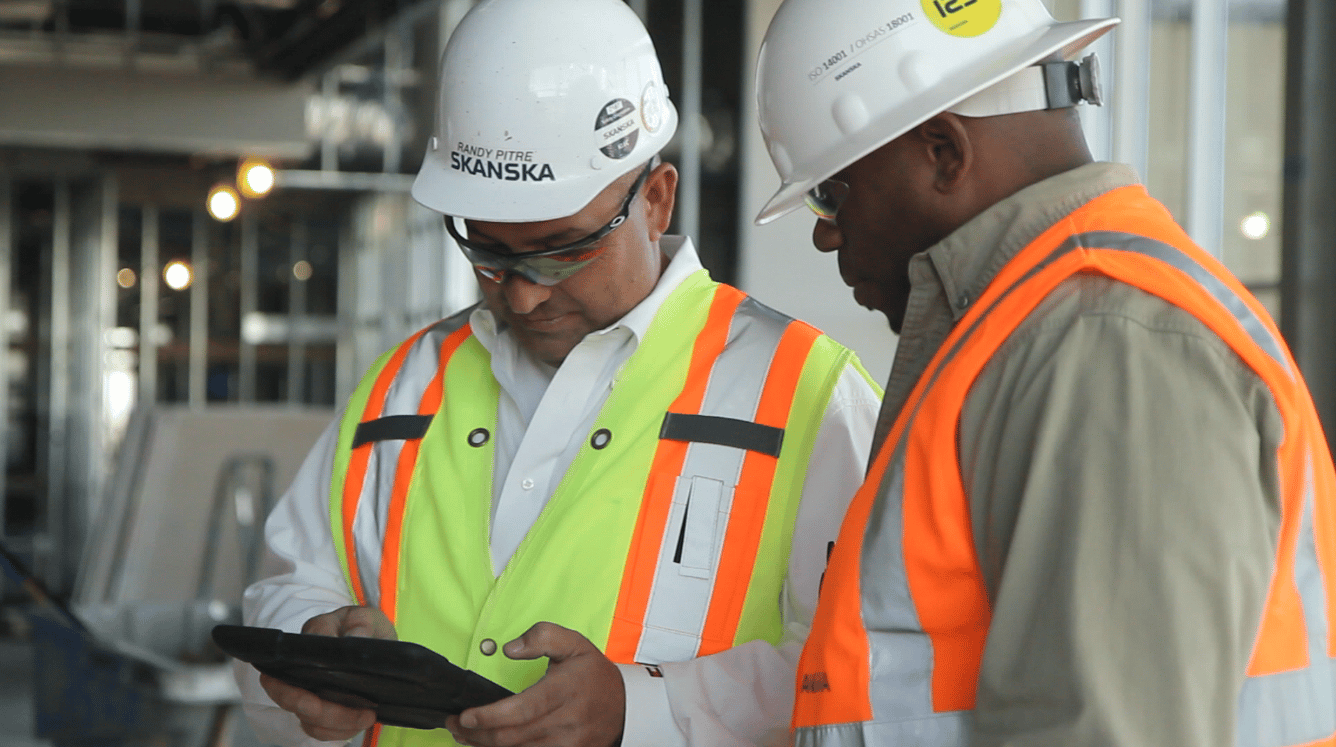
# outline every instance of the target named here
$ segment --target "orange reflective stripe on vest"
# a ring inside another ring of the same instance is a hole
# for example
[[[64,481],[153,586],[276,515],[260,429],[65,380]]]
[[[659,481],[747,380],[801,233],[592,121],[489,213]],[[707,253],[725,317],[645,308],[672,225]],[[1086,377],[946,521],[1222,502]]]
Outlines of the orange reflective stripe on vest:
[[[343,531],[353,593],[359,605],[367,605],[367,597],[355,550],[356,545],[353,530],[372,449],[372,444],[365,444],[353,451],[344,485],[345,497],[343,504]],[[424,328],[400,345],[380,373],[366,404],[361,421],[368,422],[380,417],[384,409],[387,393],[410,350],[430,328]]]
[[[640,654],[646,633],[652,595],[657,585],[664,582],[665,543],[673,540],[668,531],[673,498],[682,488],[675,480],[662,478],[683,474],[691,442],[666,439],[659,441],[635,528],[605,652],[612,661],[627,663],[645,660]],[[718,576],[699,625],[700,641],[693,651],[682,650],[684,657],[707,655],[733,647],[766,518],[778,457],[748,450],[743,457],[717,567],[729,569]],[[741,304],[755,304],[738,290],[722,285],[714,298],[707,323],[696,339],[685,384],[670,408],[671,413],[688,414],[700,412],[709,386],[721,373],[715,368]],[[803,322],[788,322],[774,352],[752,421],[781,430],[786,427],[800,375],[813,345],[821,333]]]
[[[1279,455],[1283,521],[1269,594],[1236,718],[1240,747],[1326,744],[1336,732],[1334,604],[1336,589],[1336,476],[1311,400],[1279,335],[1263,308],[1218,262],[1191,244],[1169,215],[1138,186],[1113,191],[1080,208],[1027,246],[1001,271],[939,349],[906,402],[847,515],[829,565],[813,627],[799,665],[794,720],[798,745],[883,743],[910,736],[922,745],[954,745],[966,742],[991,611],[973,540],[970,512],[959,465],[957,432],[961,411],[976,377],[1011,334],[1053,289],[1076,273],[1098,273],[1145,290],[1193,314],[1231,347],[1270,388],[1286,429]]]
[[[747,451],[738,484],[747,487],[760,499],[735,501],[727,526],[725,539],[718,565],[732,571],[716,585],[703,630],[700,656],[717,653],[734,645],[734,634],[738,627],[765,523],[769,497],[778,461],[776,457],[754,451]],[[806,359],[821,332],[803,322],[795,321],[788,326],[772,361],[754,420],[758,423],[782,429],[786,427],[795,391]]]
[[[399,572],[398,561],[406,502],[421,443],[421,438],[407,439],[401,449],[395,472],[394,483],[386,527],[379,579],[380,583],[380,607],[392,623],[396,620],[397,598]],[[446,337],[442,344],[439,357],[441,361],[436,373],[422,395],[418,415],[433,416],[439,408],[444,394],[442,384],[445,370],[454,352],[472,333],[471,327],[467,324]]]
[[[612,661],[633,663],[638,646],[668,517],[675,484],[653,479],[655,475],[680,475],[689,444],[682,441],[661,441],[655,454],[650,473],[651,477],[641,505],[628,556],[605,653]],[[725,346],[730,323],[737,308],[745,296],[742,292],[723,285],[715,294],[705,327],[696,338],[686,382],[671,408],[671,412],[694,413],[699,412],[713,363]]]

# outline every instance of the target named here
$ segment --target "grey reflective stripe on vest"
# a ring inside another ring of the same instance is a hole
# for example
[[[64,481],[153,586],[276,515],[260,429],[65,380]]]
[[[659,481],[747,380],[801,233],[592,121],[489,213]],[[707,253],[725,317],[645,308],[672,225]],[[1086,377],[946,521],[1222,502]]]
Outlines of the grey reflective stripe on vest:
[[[660,547],[658,564],[635,661],[650,664],[689,660],[697,655],[714,585],[715,571],[736,486],[747,451],[731,446],[694,442],[689,445]],[[754,421],[766,377],[757,372],[767,372],[780,340],[791,319],[747,297],[739,304],[731,321],[727,344],[711,370],[700,414]]]
[[[1246,678],[1240,696],[1236,747],[1286,747],[1310,743],[1336,735],[1336,661],[1329,657],[1326,644],[1329,630],[1326,614],[1326,595],[1316,549],[1313,523],[1315,500],[1310,459],[1305,472],[1306,479],[1302,519],[1295,554],[1295,579],[1301,600],[1308,642],[1309,665],[1304,669]]]
[[[796,729],[795,746],[834,745],[845,747],[864,744],[866,740],[879,744],[897,744],[901,738],[921,747],[952,747],[967,743],[972,717],[970,712],[934,713],[931,700],[932,644],[920,626],[906,578],[903,543],[903,489],[905,448],[924,398],[918,399],[886,470],[864,534],[860,565],[861,611],[869,642],[870,699],[873,716],[870,722]],[[1188,255],[1173,246],[1146,237],[1120,232],[1089,232],[1069,237],[1013,284],[1002,292],[957,340],[930,375],[928,390],[933,386],[985,320],[1018,288],[1063,256],[1077,249],[1135,252],[1163,262],[1189,275],[1229,311],[1261,349],[1290,371],[1282,346],[1240,297]],[[1329,688],[1332,670],[1327,670]]]
[[[1070,237],[1054,254],[1062,253],[1077,246],[1099,249],[1101,248],[1133,252],[1157,259],[1185,273],[1202,286],[1231,313],[1257,345],[1287,371],[1292,373],[1281,344],[1262,321],[1237,294],[1230,289],[1216,276],[1179,249],[1168,244],[1145,237],[1118,232],[1091,232]]]
[[[385,531],[387,524],[399,456],[405,441],[400,438],[372,442],[358,509],[352,526],[358,567],[367,605],[379,605],[379,580]],[[440,364],[440,348],[446,337],[467,323],[470,314],[466,311],[439,322],[417,340],[404,359],[402,367],[389,387],[380,417],[417,414],[426,388],[432,381]]]
[[[934,745],[964,745],[969,741],[968,713],[954,712],[929,717],[908,722],[869,722],[849,723],[798,729],[794,737],[794,747],[918,747]]]

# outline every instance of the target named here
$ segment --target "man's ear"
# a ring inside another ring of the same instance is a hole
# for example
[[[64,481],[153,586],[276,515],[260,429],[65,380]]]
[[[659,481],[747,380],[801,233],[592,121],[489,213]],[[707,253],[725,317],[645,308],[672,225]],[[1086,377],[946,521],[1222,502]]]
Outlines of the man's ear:
[[[952,194],[959,190],[974,165],[974,145],[960,116],[949,112],[942,112],[915,128],[921,137],[926,156],[933,169],[933,186],[940,194]]]
[[[649,176],[643,188],[646,214],[646,226],[651,241],[658,241],[668,230],[674,210],[678,173],[672,164],[665,162],[657,166]]]

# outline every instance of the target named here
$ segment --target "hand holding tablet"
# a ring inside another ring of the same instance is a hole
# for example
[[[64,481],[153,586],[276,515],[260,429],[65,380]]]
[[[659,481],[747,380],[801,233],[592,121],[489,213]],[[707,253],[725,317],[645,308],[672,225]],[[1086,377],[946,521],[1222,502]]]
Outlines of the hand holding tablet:
[[[355,708],[371,708],[383,724],[426,729],[443,727],[446,715],[456,715],[468,708],[488,704],[512,695],[511,691],[473,672],[458,667],[444,657],[420,645],[407,642],[357,637],[339,637],[286,633],[277,629],[221,625],[213,629],[213,639],[225,653],[252,664],[261,672],[311,692],[328,701]]]

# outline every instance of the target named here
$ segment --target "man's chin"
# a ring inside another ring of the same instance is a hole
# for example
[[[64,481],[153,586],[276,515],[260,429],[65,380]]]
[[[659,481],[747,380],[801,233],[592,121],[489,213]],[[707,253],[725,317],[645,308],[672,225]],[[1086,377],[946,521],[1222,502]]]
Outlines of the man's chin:
[[[856,303],[865,308],[874,311],[882,311],[882,295],[877,287],[873,284],[866,282],[861,282],[851,286],[852,294]]]
[[[560,336],[537,333],[527,330],[511,328],[519,345],[533,359],[555,368],[559,367],[576,344]]]
[[[905,305],[903,301],[898,303],[894,302],[880,287],[873,283],[863,282],[852,287],[854,300],[861,306],[871,311],[880,312],[885,315],[892,331],[898,335],[904,319]]]

